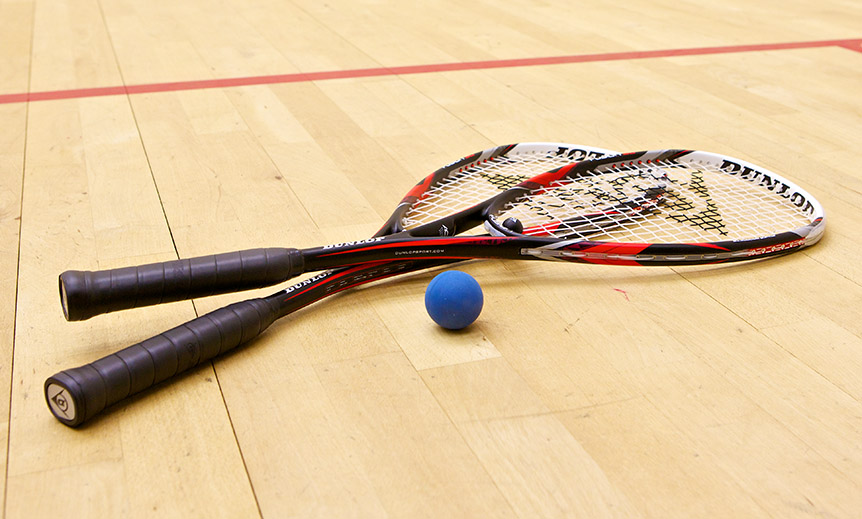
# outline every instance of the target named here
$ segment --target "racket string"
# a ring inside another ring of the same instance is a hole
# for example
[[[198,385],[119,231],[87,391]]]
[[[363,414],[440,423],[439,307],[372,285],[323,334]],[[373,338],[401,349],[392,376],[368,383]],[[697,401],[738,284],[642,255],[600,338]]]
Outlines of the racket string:
[[[467,209],[506,190],[535,175],[570,163],[573,159],[557,155],[551,150],[533,150],[503,155],[470,164],[459,169],[429,188],[423,195],[406,213],[402,221],[403,228],[410,229]]]
[[[806,225],[811,221],[804,212],[780,195],[753,182],[729,175],[712,164],[665,162],[621,164],[557,181],[509,204],[495,217],[499,222],[509,218],[519,219],[528,235],[586,239],[595,241],[660,242],[711,242],[765,237]]]

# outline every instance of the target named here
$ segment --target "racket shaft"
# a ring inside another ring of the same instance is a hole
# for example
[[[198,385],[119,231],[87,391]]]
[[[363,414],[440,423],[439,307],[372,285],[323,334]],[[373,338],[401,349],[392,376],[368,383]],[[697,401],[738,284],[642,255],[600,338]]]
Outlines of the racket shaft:
[[[97,272],[67,272],[61,275],[61,299],[68,320],[82,320],[106,312],[254,288],[275,284],[305,272],[341,268],[370,263],[420,260],[442,262],[475,258],[567,261],[624,265],[688,265],[735,261],[781,254],[806,245],[804,237],[789,232],[758,240],[756,249],[749,249],[745,241],[708,244],[667,244],[609,243],[539,237],[489,237],[401,238],[300,250],[292,249],[264,249]],[[275,265],[266,259],[273,256],[279,258]],[[255,261],[243,262],[243,255],[250,257]]]
[[[510,259],[565,259],[569,261],[585,260],[578,254],[559,255],[560,250],[544,248],[559,242],[555,239],[539,237],[456,237],[452,238],[396,239],[364,244],[353,244],[340,247],[319,247],[300,251],[295,249],[262,249],[96,272],[67,271],[60,276],[61,296],[67,321],[85,320],[102,313],[262,287],[281,282],[307,271],[319,271],[378,262],[395,262],[407,260],[441,261],[477,258]],[[581,242],[574,248],[587,252],[590,248],[588,242]],[[690,257],[678,260],[681,264],[703,262]],[[656,258],[643,263],[670,264]],[[700,254],[700,247],[690,246],[690,253]],[[571,246],[561,250],[571,251]]]
[[[302,257],[296,249],[267,248],[247,250],[139,266],[92,272],[84,271],[67,271],[60,275],[60,289],[64,312],[68,321],[84,320],[99,314],[126,309],[269,286],[291,278],[302,272]]]
[[[303,273],[368,263],[410,260],[440,260],[480,258],[515,259],[539,259],[534,256],[522,256],[522,247],[542,245],[556,241],[552,239],[528,238],[453,237],[449,238],[408,238],[363,240],[362,242],[299,250],[282,248],[256,249],[209,256],[100,271],[67,271],[60,275],[61,302],[68,321],[85,320],[103,313],[263,287],[279,283]]]
[[[408,261],[386,261],[352,266],[325,272],[298,283],[280,292],[281,297],[280,306],[280,317],[285,316],[328,296],[360,285],[398,275],[459,262],[461,260],[410,260]]]
[[[187,259],[100,271],[65,271],[59,278],[62,307],[67,320],[74,321],[85,320],[104,313],[264,287],[279,283],[306,272],[318,271],[372,262],[422,259],[446,261],[450,259],[429,238],[403,239],[391,240],[396,249],[386,247],[379,251],[364,246],[364,241],[346,246],[346,256],[336,253],[332,247],[322,247],[302,250],[283,248],[255,249]],[[452,258],[493,257],[515,257],[503,250],[494,253],[492,248],[457,245],[452,248]]]
[[[365,260],[329,261],[332,246],[301,250],[284,248],[255,249],[153,264],[100,271],[67,271],[60,275],[60,294],[64,314],[69,321],[85,320],[100,314],[121,310],[269,286],[307,272],[371,262],[418,259],[406,254],[360,254]],[[461,233],[478,225],[483,221],[476,206],[412,231],[417,236],[434,236],[439,232],[438,225],[444,225],[453,230],[457,227]],[[383,235],[393,232],[387,225],[372,238],[335,246],[364,250],[364,245],[386,239]],[[433,254],[422,254],[422,259],[435,259]],[[411,238],[393,240],[397,243],[406,241],[410,246]],[[305,265],[308,259],[314,260],[325,258],[310,265]],[[470,258],[469,253],[455,257]]]

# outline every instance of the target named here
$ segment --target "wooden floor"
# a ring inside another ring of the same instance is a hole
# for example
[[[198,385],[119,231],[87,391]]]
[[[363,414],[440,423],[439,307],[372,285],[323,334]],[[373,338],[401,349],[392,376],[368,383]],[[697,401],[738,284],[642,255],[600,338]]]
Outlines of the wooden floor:
[[[266,0],[0,0],[0,405],[4,517],[392,518],[711,517],[862,518],[862,167],[862,4],[857,0],[524,1]],[[639,268],[477,261],[463,267],[482,283],[487,303],[478,322],[462,333],[444,333],[427,318],[421,296],[433,272],[397,278],[322,301],[283,320],[238,353],[118,406],[77,431],[52,418],[41,393],[45,377],[104,355],[250,294],[237,294],[111,314],[76,324],[63,321],[56,276],[66,269],[98,269],[261,246],[310,246],[371,235],[411,185],[442,164],[493,145],[522,141],[564,141],[626,151],[670,147],[706,149],[759,163],[805,186],[824,204],[829,220],[826,238],[811,250],[770,261],[722,268]]]

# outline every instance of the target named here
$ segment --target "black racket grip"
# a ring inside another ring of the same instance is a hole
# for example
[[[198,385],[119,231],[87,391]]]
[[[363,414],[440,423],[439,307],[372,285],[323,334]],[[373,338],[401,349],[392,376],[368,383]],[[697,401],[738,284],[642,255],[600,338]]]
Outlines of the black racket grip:
[[[139,266],[100,271],[67,271],[61,274],[59,279],[61,300],[64,313],[68,321],[86,320],[93,316],[109,312],[268,286],[284,281],[303,272],[304,262],[301,254],[297,249],[277,248],[247,250]]]
[[[279,317],[279,304],[271,298],[257,298],[233,304],[212,312],[151,338],[81,367],[62,371],[47,379],[44,386],[47,403],[54,416],[65,425],[76,427],[101,412],[107,407],[232,349],[258,336]]]

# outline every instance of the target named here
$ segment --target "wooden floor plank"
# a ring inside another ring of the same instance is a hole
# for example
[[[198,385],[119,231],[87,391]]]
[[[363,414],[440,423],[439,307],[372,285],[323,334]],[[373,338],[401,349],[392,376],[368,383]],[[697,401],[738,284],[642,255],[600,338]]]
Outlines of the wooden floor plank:
[[[859,237],[862,201],[860,76],[862,7],[856,0],[729,2],[614,1],[581,5],[552,1],[396,3],[294,0],[141,3],[130,0],[0,0],[0,341],[0,411],[5,517],[615,517],[858,517],[862,511],[862,416]],[[106,268],[255,247],[313,246],[371,236],[417,180],[460,157],[501,143],[557,140],[612,149],[692,148],[724,153],[765,166],[805,186],[825,206],[829,229],[818,246],[787,257],[735,266],[643,269],[529,262],[475,261],[458,267],[480,280],[486,303],[478,322],[460,333],[444,333],[426,315],[421,294],[437,271],[410,274],[337,295],[277,322],[257,341],[112,409],[78,431],[63,427],[46,411],[41,384],[57,370],[83,364],[231,302],[276,291],[268,288],[65,322],[57,298],[57,275],[64,270]],[[582,56],[564,65],[535,62],[552,56]],[[48,92],[53,101],[24,101],[26,92]],[[155,85],[150,92],[127,94],[121,85]],[[449,73],[428,65],[453,64]]]
[[[168,259],[171,243],[127,101],[122,98],[59,102],[31,107],[25,192],[22,220],[20,285],[28,288],[18,296],[15,344],[20,348],[14,367],[15,392],[12,398],[7,516],[28,517],[39,510],[75,514],[147,516],[162,508],[174,516],[186,512],[219,515],[257,515],[257,510],[219,391],[211,372],[201,371],[128,408],[89,429],[77,431],[56,425],[43,411],[42,380],[73,362],[85,362],[167,327],[177,315],[194,316],[187,302],[182,310],[163,308],[140,314],[73,324],[64,322],[57,298],[57,273],[74,265],[93,268],[132,258]],[[224,489],[217,494],[200,494],[201,486]],[[45,254],[45,243],[51,243],[52,254]],[[105,162],[116,166],[109,171],[103,168]],[[70,471],[84,472],[70,479]],[[88,124],[96,116],[102,123]]]
[[[19,235],[21,218],[21,199],[24,167],[23,156],[26,114],[26,106],[0,106],[0,119],[7,121],[8,125],[0,125],[0,281],[0,337],[0,399],[0,439],[3,473],[1,477],[5,488],[8,439],[14,346],[15,312],[18,284]]]

